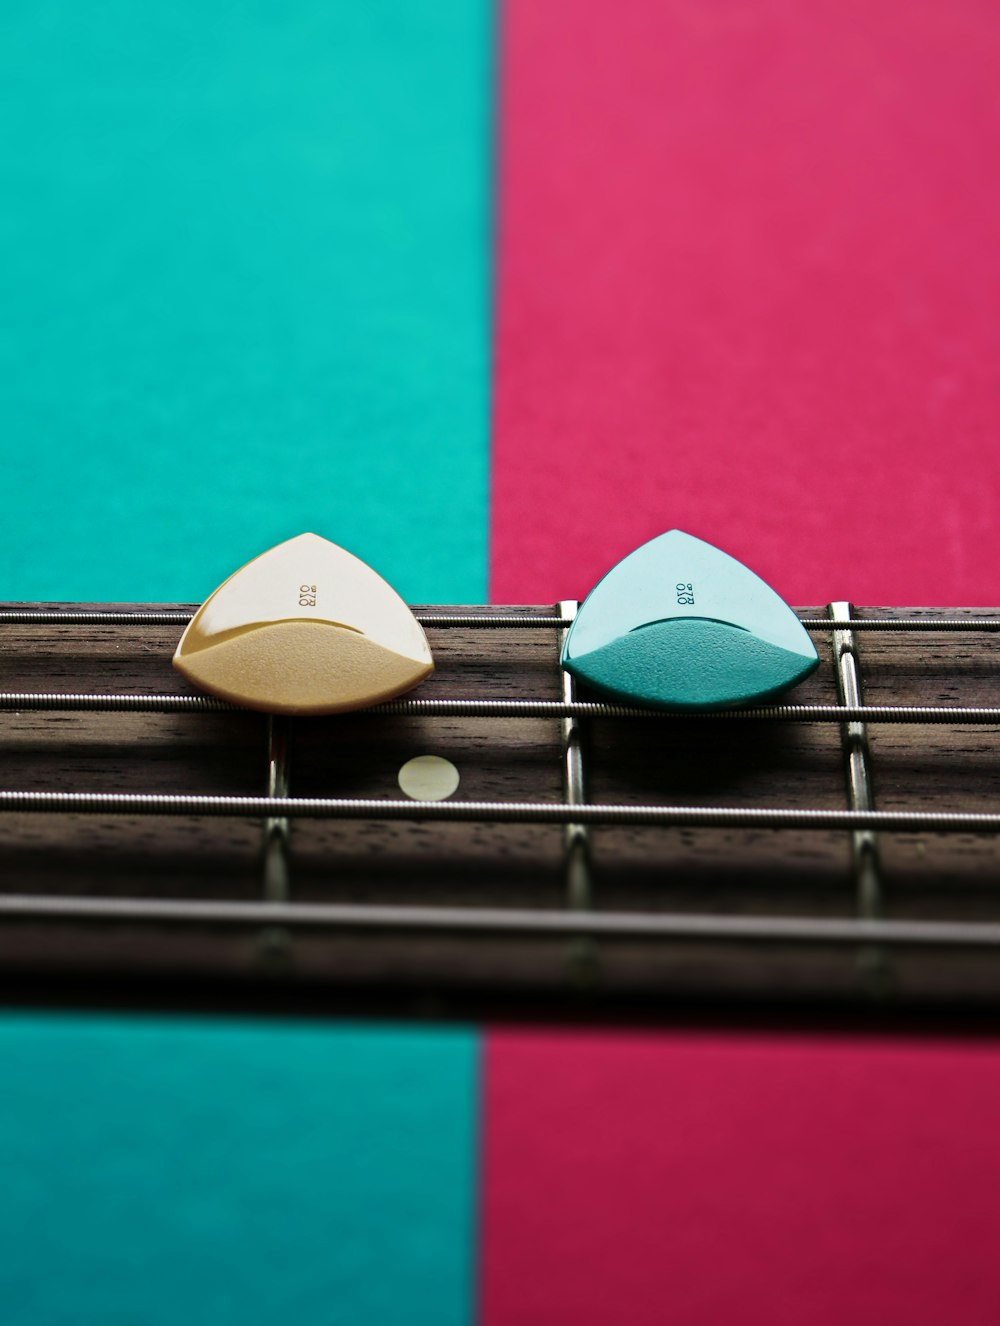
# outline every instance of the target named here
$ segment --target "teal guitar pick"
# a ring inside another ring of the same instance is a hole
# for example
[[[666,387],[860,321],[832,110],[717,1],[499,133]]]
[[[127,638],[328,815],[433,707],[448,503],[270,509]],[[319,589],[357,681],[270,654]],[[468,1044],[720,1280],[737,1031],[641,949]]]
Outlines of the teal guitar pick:
[[[609,571],[585,599],[566,637],[560,665],[581,681],[616,698],[661,708],[698,710],[743,705],[775,695],[807,677],[819,665],[816,649],[795,614],[765,582],[731,556],[695,537],[674,529],[639,547]]]

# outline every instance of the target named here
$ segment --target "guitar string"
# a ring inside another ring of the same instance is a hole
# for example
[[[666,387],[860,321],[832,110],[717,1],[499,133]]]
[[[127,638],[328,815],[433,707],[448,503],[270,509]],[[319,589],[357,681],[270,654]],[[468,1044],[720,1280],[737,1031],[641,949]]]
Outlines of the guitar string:
[[[288,798],[232,794],[141,793],[0,790],[0,811],[27,813],[265,817],[344,820],[360,819],[567,825],[727,827],[774,829],[994,832],[1000,829],[1000,813],[986,812],[897,810],[867,811],[832,808],[747,807],[595,803],[575,804],[522,801],[457,801],[429,802],[375,798]]]
[[[2,609],[0,613],[0,625],[95,625],[186,626],[194,615],[189,611],[172,610],[102,611],[42,609]],[[565,623],[559,615],[537,614],[527,612],[459,614],[430,613],[416,609],[413,614],[422,626],[434,628],[533,629],[564,629]],[[914,631],[947,632],[958,631],[991,632],[1000,631],[1000,617],[917,617],[913,618],[881,617],[855,618],[851,621],[854,629],[897,632]],[[801,625],[808,630],[830,632],[830,619],[799,617]]]
[[[301,929],[382,930],[409,932],[528,935],[560,937],[584,934],[593,938],[703,940],[775,943],[803,943],[854,947],[874,943],[901,947],[1000,948],[1000,924],[982,922],[865,920],[811,917],[747,916],[660,912],[568,912],[545,909],[436,907],[416,905],[374,904],[260,903],[228,901],[0,894],[0,917],[41,920],[107,921],[225,926],[278,926]]]
[[[857,705],[779,705],[707,711],[679,711],[657,710],[601,702],[540,700],[516,698],[504,699],[453,698],[392,701],[353,712],[367,717],[453,717],[570,719],[575,718],[639,720],[679,724],[706,723],[749,723],[767,721],[841,724],[848,721],[881,723],[1000,725],[1000,707]],[[63,711],[252,714],[248,709],[208,696],[164,694],[19,692],[0,691],[0,711]]]

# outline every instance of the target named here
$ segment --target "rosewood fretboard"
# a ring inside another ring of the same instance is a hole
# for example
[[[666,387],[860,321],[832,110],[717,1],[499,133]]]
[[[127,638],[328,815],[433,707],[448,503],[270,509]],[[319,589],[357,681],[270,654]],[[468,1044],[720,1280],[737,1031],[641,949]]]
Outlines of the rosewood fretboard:
[[[273,721],[196,697],[169,663],[189,608],[134,605],[8,605],[0,615],[0,844],[0,972],[8,999],[147,1005],[562,1012],[590,1016],[621,1008],[656,1016],[707,1001],[772,1001],[820,1006],[989,1008],[1000,1005],[1000,622],[992,610],[859,609],[851,622],[847,605],[801,610],[821,654],[821,669],[777,706],[735,715],[633,715],[571,690],[558,667],[559,607],[421,608],[438,671],[405,701],[348,717]],[[458,767],[462,783],[447,802],[408,802],[396,784],[400,766],[415,754],[444,755]],[[873,619],[895,619],[899,630],[864,625]]]

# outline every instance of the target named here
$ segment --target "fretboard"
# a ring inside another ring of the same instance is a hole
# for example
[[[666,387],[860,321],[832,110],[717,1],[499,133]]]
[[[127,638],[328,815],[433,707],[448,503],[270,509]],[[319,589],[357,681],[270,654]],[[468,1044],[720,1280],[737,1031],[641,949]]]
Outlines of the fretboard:
[[[984,1010],[1000,1006],[1000,639],[994,610],[802,608],[822,667],[779,702],[758,709],[682,716],[629,709],[578,690],[558,666],[559,642],[574,607],[417,607],[436,658],[436,673],[409,697],[368,711],[333,718],[271,719],[197,695],[169,664],[190,606],[9,604],[0,613],[0,835],[4,866],[0,908],[0,970],[6,999],[141,1006],[290,1008],[587,1016],[665,1016],[694,1006]],[[459,770],[459,788],[444,801],[412,801],[398,786],[399,769],[415,755],[442,755]]]

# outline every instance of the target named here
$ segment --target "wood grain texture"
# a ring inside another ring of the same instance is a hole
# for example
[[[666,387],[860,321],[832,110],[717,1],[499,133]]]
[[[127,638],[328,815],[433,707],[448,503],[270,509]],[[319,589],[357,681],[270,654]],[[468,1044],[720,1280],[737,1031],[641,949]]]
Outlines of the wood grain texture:
[[[598,1016],[623,1007],[638,1016],[670,1016],[714,1003],[735,1015],[749,1000],[784,1006],[992,1006],[1000,997],[998,962],[985,951],[877,954],[812,946],[374,934],[6,920],[0,926],[0,961],[5,994],[11,1000],[328,1009]],[[563,829],[541,825],[296,820],[289,831],[291,901],[557,908],[566,906]],[[593,900],[598,910],[851,917],[856,906],[849,833],[827,831],[628,827],[591,830]],[[583,732],[588,801],[602,802],[842,808],[847,804],[841,729],[837,724],[661,720],[586,720]],[[250,818],[0,814],[4,892],[257,901],[263,897],[262,823]],[[22,711],[0,714],[3,788],[262,794],[266,785],[266,718],[246,712],[163,714]],[[416,754],[442,754],[461,771],[458,799],[563,801],[561,723],[551,719],[397,717],[359,714],[290,721],[291,795],[398,798],[398,768]],[[0,690],[189,694],[170,662],[180,627],[3,625]],[[1000,790],[996,727],[872,724],[869,735],[877,809],[995,810]],[[880,834],[884,914],[893,918],[997,920],[1000,859],[996,835]],[[868,703],[994,705],[1000,692],[1000,640],[988,633],[856,633],[865,697]],[[427,628],[438,670],[419,690],[420,698],[561,698],[556,629]],[[817,634],[822,667],[788,698],[798,703],[837,703],[829,634]],[[960,610],[875,609],[859,615],[956,615]],[[475,613],[499,609],[460,607],[433,611]],[[548,606],[516,610],[550,616]]]

